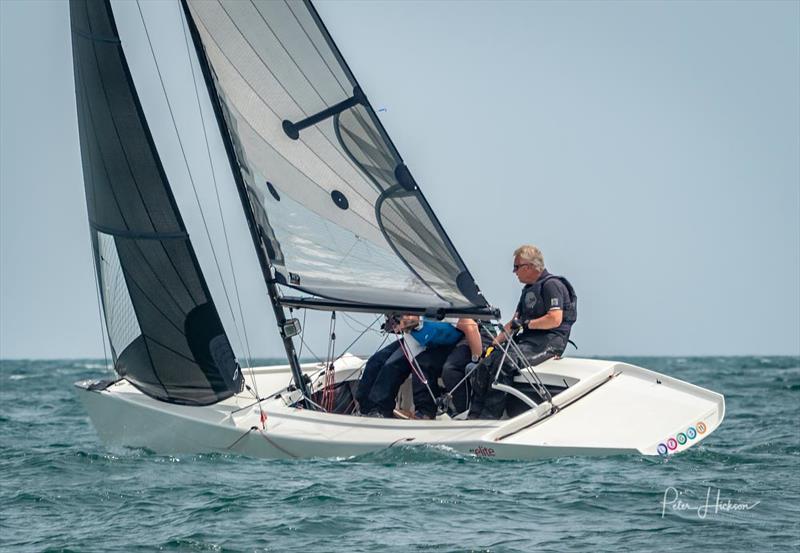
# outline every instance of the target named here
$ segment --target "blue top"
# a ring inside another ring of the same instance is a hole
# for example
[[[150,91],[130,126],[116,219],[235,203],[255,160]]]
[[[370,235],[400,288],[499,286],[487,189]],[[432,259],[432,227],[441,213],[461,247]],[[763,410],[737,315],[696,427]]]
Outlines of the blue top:
[[[429,321],[423,319],[421,327],[416,330],[409,332],[421,346],[431,346],[454,345],[463,337],[463,333],[459,330],[451,323],[435,321]]]

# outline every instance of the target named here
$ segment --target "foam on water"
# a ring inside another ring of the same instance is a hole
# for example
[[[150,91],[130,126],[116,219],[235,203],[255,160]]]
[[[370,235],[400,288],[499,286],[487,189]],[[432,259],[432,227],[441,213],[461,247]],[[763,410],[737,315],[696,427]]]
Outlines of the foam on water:
[[[800,359],[777,358],[641,358],[625,360],[722,392],[727,398],[727,414],[722,426],[698,446],[668,459],[654,457],[564,458],[533,462],[499,461],[467,457],[442,447],[401,446],[346,459],[260,460],[222,454],[163,456],[142,449],[108,448],[100,443],[72,389],[73,381],[107,376],[102,361],[0,361],[0,550],[7,551],[332,551],[590,551],[613,550],[732,551],[797,550],[800,545],[800,396]],[[685,509],[668,502],[674,489]],[[727,500],[750,508],[724,510]],[[699,516],[709,500],[706,517]],[[722,509],[715,502],[719,491]]]

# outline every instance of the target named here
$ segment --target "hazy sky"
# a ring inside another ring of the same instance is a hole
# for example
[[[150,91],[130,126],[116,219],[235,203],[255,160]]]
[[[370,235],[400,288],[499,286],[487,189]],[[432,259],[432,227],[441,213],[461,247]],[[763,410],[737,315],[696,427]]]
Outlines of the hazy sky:
[[[320,2],[318,9],[374,106],[411,170],[488,299],[509,316],[520,290],[511,272],[511,252],[523,242],[539,244],[551,271],[568,275],[579,292],[579,320],[572,335],[586,355],[800,354],[800,2]],[[74,93],[67,2],[2,0],[0,14],[0,357],[71,357],[103,355],[81,171]],[[261,327],[251,330],[254,354],[280,356],[283,352],[265,311]],[[324,351],[323,322],[311,346]]]

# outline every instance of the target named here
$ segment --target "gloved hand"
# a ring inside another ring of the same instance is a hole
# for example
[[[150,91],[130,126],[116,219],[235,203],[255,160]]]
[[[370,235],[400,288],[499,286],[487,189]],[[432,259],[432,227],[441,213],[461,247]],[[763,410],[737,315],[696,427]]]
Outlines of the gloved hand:
[[[516,376],[520,372],[512,363],[508,362],[502,365],[501,369],[501,373],[502,373],[510,377]]]

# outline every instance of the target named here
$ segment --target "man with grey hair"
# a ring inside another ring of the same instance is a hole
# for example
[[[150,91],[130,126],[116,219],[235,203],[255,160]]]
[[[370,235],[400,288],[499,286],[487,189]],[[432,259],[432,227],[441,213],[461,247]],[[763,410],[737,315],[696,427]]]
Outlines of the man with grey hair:
[[[573,288],[566,278],[550,274],[546,269],[541,251],[534,245],[523,245],[514,252],[513,272],[524,286],[512,320],[504,326],[504,331],[494,338],[497,346],[501,345],[509,336],[513,336],[528,365],[535,366],[550,358],[561,355],[567,346],[571,328],[577,319],[577,297]],[[498,346],[494,350],[476,371],[475,382],[469,418],[501,418],[505,409],[506,393],[490,388],[504,355]],[[501,384],[511,385],[516,371],[511,363],[505,362],[498,379]]]

